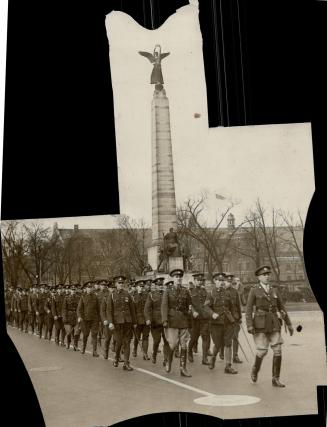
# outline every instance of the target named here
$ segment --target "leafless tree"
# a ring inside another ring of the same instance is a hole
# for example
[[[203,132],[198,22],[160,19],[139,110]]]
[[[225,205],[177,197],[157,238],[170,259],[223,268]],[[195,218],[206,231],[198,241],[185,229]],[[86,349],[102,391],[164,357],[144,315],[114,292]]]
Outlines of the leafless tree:
[[[233,237],[240,226],[236,227],[228,233],[221,230],[224,220],[235,204],[233,202],[229,202],[228,206],[222,209],[217,211],[216,220],[213,226],[208,226],[207,222],[203,215],[205,208],[207,198],[205,193],[194,199],[190,198],[179,208],[177,213],[178,225],[178,230],[182,241],[185,240],[190,247],[192,239],[200,243],[203,249],[203,271],[207,265],[209,279],[217,268],[221,272],[223,268],[223,263],[228,254]]]
[[[286,230],[286,233],[281,233],[280,238],[284,244],[288,245],[291,250],[295,251],[300,261],[303,271],[306,282],[309,283],[307,277],[304,258],[303,251],[303,246],[302,242],[304,231],[304,223],[303,218],[300,211],[297,212],[297,220],[292,213],[279,210],[278,214],[282,220]]]
[[[147,263],[146,242],[146,232],[147,228],[143,219],[139,220],[133,220],[126,215],[121,215],[117,220],[121,235],[122,255],[122,260],[125,260],[121,265],[122,272],[124,272],[128,275],[141,275]]]

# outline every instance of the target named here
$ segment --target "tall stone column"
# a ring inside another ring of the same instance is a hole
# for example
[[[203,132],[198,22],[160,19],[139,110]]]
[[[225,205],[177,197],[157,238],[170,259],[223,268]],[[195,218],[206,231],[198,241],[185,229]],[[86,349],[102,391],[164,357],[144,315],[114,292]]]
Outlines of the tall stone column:
[[[155,84],[155,89],[152,102],[152,244],[148,249],[148,261],[154,271],[157,271],[160,264],[160,248],[163,249],[163,244],[164,236],[169,232],[170,228],[177,229],[177,221],[175,191],[172,149],[169,106],[169,102],[163,85],[164,82],[161,65],[162,60],[168,56],[169,52],[165,53],[161,52],[161,46],[157,44],[154,49],[153,53],[141,51],[138,53],[148,59],[153,66],[149,84]],[[174,257],[170,256],[166,263],[166,270],[176,267],[180,267],[183,261],[181,257]]]
[[[164,235],[168,233],[172,226],[175,230],[177,226],[176,206],[173,162],[170,123],[169,102],[165,90],[162,86],[161,90],[155,89],[152,102],[152,241],[153,245],[157,245],[161,243]]]

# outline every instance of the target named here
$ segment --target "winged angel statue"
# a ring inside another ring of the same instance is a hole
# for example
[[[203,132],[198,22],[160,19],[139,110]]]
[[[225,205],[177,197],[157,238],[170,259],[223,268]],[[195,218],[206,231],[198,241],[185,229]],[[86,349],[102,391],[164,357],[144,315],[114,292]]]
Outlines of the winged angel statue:
[[[171,53],[161,53],[161,46],[157,44],[154,49],[153,54],[149,53],[150,52],[139,51],[139,54],[149,59],[149,60],[153,65],[153,69],[151,75],[151,84],[162,84],[164,83],[162,71],[161,66],[161,60],[168,56]]]

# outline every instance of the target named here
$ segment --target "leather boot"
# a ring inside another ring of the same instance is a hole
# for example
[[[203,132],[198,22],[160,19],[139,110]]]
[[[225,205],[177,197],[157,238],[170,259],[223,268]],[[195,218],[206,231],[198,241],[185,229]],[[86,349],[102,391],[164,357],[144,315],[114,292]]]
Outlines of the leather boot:
[[[195,354],[199,353],[198,352],[198,342],[196,342],[193,347],[193,349],[192,349]]]
[[[225,366],[225,370],[224,372],[228,374],[236,374],[239,372],[235,370],[231,365],[232,364],[228,364]]]
[[[113,364],[114,367],[118,367],[119,365],[119,354],[117,357],[117,353],[114,361]]]
[[[191,377],[192,375],[187,371],[186,364],[187,349],[181,349],[180,364],[180,375],[186,377]]]
[[[216,356],[213,355],[210,360],[209,365],[209,369],[214,369],[216,360]]]
[[[124,362],[123,369],[124,370],[129,371],[133,371],[133,368],[130,366],[129,362]]]
[[[225,358],[226,360],[225,373],[230,374],[237,374],[238,372],[232,367],[231,362],[232,354],[232,350],[231,346],[229,347],[225,347]]]
[[[81,354],[85,354],[86,347],[86,343],[83,339],[83,344]]]
[[[281,362],[282,356],[280,355],[276,356],[276,355],[273,356],[272,375],[272,385],[276,387],[285,387],[285,385],[279,381],[280,372],[281,368]]]
[[[69,336],[67,336],[67,345],[66,346],[67,350],[69,350],[71,341],[71,337]]]
[[[109,351],[109,345],[108,347],[106,346],[105,346],[103,355],[104,359],[108,359]]]
[[[207,356],[203,356],[202,361],[202,365],[209,365],[209,360],[208,362]]]
[[[133,357],[137,357],[137,344],[136,347],[134,343],[134,346],[132,354]]]
[[[171,370],[172,362],[174,354],[174,350],[171,350],[170,346],[168,350],[167,348],[167,357],[168,355],[167,362],[165,368],[166,368],[166,372],[169,373]]]
[[[75,351],[79,351],[78,346],[78,336],[76,335],[74,336],[73,345],[73,350]]]
[[[155,364],[156,364],[157,353],[157,349],[154,349],[152,355],[152,363]]]
[[[93,342],[93,357],[99,357],[99,354],[97,352],[97,339],[95,338]]]
[[[239,359],[238,355],[235,355],[233,358],[233,363],[238,363],[239,364],[243,363],[243,361]]]
[[[191,363],[195,362],[194,361],[193,354],[193,350],[190,346],[188,349],[188,361]]]
[[[257,380],[259,370],[260,370],[263,358],[261,357],[256,356],[254,365],[253,366],[251,372],[251,379],[254,384]]]

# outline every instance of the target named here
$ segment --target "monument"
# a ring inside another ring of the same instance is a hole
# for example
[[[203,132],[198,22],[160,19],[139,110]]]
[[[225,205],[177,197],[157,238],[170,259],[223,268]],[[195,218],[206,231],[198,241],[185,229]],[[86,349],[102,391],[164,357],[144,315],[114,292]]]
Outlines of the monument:
[[[161,65],[161,61],[170,54],[168,53],[161,53],[161,45],[156,45],[152,53],[140,51],[139,54],[147,58],[153,65],[150,81],[150,83],[155,85],[152,102],[152,217],[152,243],[148,250],[148,262],[155,272],[159,270],[168,273],[172,268],[183,268],[183,259],[180,255],[179,245],[177,241],[175,248],[172,245],[173,234],[177,227],[176,205],[173,162],[170,122],[169,103],[164,87],[164,82]],[[166,234],[170,237],[165,238]]]

